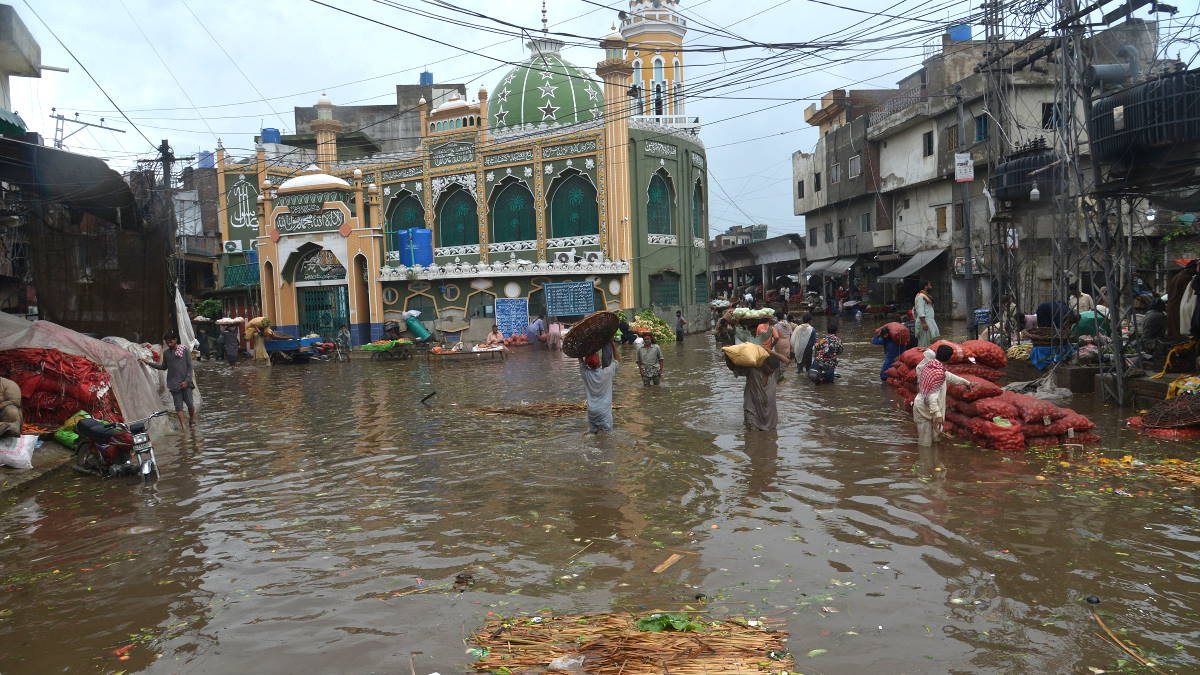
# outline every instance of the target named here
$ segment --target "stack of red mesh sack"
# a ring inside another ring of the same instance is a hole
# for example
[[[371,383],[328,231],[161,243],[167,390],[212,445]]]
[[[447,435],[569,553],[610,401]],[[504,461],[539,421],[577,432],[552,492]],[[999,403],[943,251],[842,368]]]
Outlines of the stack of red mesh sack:
[[[1079,443],[1095,442],[1100,439],[1091,431],[1097,426],[1084,415],[1032,396],[1002,390],[995,382],[1003,376],[1007,361],[1005,353],[998,345],[980,340],[969,340],[959,344],[943,340],[930,346],[934,350],[943,343],[955,350],[947,370],[973,382],[970,388],[953,385],[947,387],[947,411],[944,428],[946,432],[998,450],[1019,452],[1027,447],[1059,445],[1066,442]],[[923,359],[924,348],[913,348],[901,354],[885,374],[887,383],[896,387],[910,409],[917,392],[916,367]]]
[[[0,351],[0,375],[17,383],[22,393],[22,410],[25,423],[57,426],[80,410],[85,410],[95,418],[108,421],[123,421],[111,385],[110,376],[103,368],[88,359],[52,349],[25,348]]]

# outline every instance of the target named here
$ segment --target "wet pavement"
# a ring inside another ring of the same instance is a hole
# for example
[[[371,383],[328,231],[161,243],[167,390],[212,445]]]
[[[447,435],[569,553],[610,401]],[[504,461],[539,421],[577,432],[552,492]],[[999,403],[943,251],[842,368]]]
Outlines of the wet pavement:
[[[445,364],[364,361],[271,368],[201,364],[199,377],[209,405],[195,438],[160,438],[161,481],[152,487],[58,473],[23,494],[0,498],[0,673],[409,673],[410,655],[419,674],[464,672],[464,638],[490,614],[700,608],[700,593],[714,614],[785,617],[801,673],[1089,673],[1088,667],[1115,669],[1121,654],[1098,638],[1084,596],[1097,595],[1108,624],[1173,672],[1200,671],[1200,543],[1196,494],[1160,481],[1098,477],[1059,465],[1072,457],[1010,456],[946,442],[938,450],[917,450],[914,429],[877,378],[881,350],[868,344],[869,330],[850,324],[840,382],[817,390],[791,373],[780,386],[778,433],[746,432],[741,428],[741,383],[725,369],[705,335],[667,346],[663,387],[643,389],[628,350],[616,386],[617,431],[608,437],[584,438],[584,417],[534,418],[480,415],[476,408],[542,401],[581,401],[582,387],[573,361],[527,348],[506,361]],[[1078,395],[1069,405],[1093,417],[1113,454],[1195,453],[1193,447],[1146,439],[1120,429],[1119,413]],[[675,550],[688,552],[661,575],[650,572]],[[477,582],[460,593],[449,584],[466,569]]]

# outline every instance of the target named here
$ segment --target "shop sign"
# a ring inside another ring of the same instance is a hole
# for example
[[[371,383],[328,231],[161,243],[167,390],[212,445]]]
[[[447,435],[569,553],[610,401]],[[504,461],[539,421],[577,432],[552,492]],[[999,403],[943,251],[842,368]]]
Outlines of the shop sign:
[[[589,314],[595,311],[595,301],[594,286],[592,282],[577,282],[549,283],[544,284],[547,314],[554,316],[579,316]]]
[[[333,253],[325,248],[307,253],[298,264],[295,281],[299,282],[312,281],[319,281],[342,280],[346,278],[346,270]]]
[[[434,167],[441,167],[456,164],[468,163],[474,160],[475,149],[473,144],[461,142],[450,142],[431,148],[431,162]]]
[[[486,156],[484,156],[484,166],[493,166],[503,164],[532,161],[533,157],[533,153],[532,149],[528,149]]]
[[[529,315],[527,298],[496,298],[495,303],[496,325],[505,338],[518,334],[523,334],[527,327]]]
[[[290,234],[335,231],[339,229],[345,221],[344,213],[339,209],[325,209],[315,213],[305,214],[282,213],[277,216],[275,222],[276,229],[282,234]]]
[[[955,178],[956,182],[974,182],[974,164],[970,153],[955,153]]]
[[[547,159],[580,154],[595,152],[597,148],[597,142],[593,140],[573,143],[569,144],[546,147],[542,149],[542,157]]]
[[[383,171],[381,175],[382,182],[386,182],[405,179],[417,176],[422,173],[422,166],[414,166],[405,168]]]

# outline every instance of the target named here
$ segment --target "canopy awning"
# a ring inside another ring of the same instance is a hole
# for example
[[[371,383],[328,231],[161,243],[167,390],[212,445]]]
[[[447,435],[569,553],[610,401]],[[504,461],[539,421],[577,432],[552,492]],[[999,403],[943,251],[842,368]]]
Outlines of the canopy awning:
[[[884,274],[878,277],[878,281],[897,283],[901,281],[906,277],[910,276],[918,272],[944,252],[947,248],[939,248],[917,252],[908,260],[892,271]]]
[[[817,261],[808,265],[803,272],[804,275],[811,275],[818,274],[836,261],[836,259],[830,259],[828,260]]]
[[[847,258],[838,258],[821,273],[826,276],[839,276],[847,273],[857,260],[856,256]]]

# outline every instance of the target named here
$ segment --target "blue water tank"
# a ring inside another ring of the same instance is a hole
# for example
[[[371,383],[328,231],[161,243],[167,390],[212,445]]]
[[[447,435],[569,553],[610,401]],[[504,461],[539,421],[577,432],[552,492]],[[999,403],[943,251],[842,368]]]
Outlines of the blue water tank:
[[[198,167],[208,169],[215,168],[215,157],[213,153],[209,151],[200,151],[198,154]]]
[[[251,249],[245,252],[246,264],[258,264],[258,249]]]
[[[947,31],[951,41],[968,41],[972,39],[972,25],[957,25],[949,28]]]
[[[261,131],[261,143],[273,143],[277,144],[281,143],[281,134],[278,128],[263,128]]]
[[[419,78],[419,85],[432,85],[434,81],[432,72],[428,71],[421,71]]]
[[[419,266],[427,267],[433,264],[432,230],[421,228],[412,228],[399,231],[400,259],[401,265],[408,267]]]

